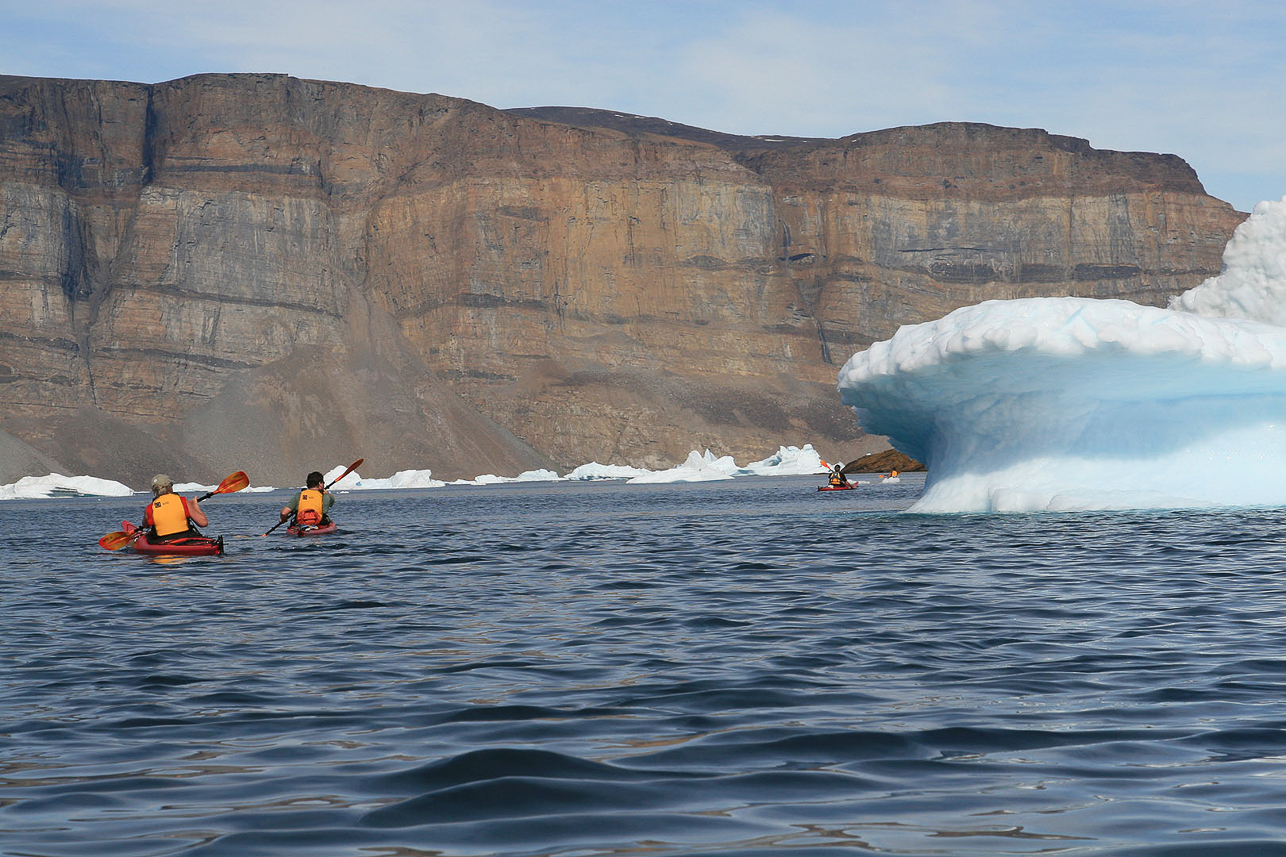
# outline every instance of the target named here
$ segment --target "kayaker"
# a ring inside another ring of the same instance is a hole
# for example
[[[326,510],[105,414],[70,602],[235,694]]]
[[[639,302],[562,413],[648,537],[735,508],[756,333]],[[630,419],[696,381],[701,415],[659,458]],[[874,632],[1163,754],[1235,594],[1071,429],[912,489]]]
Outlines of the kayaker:
[[[174,493],[172,480],[166,474],[158,474],[152,479],[151,489],[155,499],[144,509],[143,526],[150,528],[148,535],[149,541],[166,541],[177,538],[202,535],[196,527],[209,525],[208,519],[196,499],[190,500]]]
[[[294,515],[296,526],[322,526],[330,523],[328,512],[335,502],[334,497],[324,488],[324,477],[321,472],[313,471],[306,476],[306,488],[300,491],[280,512],[280,521],[285,522]]]
[[[842,471],[842,465],[836,464],[828,475],[829,484],[833,487],[843,487],[849,484],[844,473]]]

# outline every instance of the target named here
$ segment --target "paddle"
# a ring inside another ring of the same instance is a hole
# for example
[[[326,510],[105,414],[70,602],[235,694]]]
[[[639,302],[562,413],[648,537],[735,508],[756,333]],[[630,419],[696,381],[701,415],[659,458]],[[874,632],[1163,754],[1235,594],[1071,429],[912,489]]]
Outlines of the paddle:
[[[217,494],[232,493],[239,491],[249,485],[249,479],[246,473],[241,471],[237,471],[227,477],[213,490],[196,499],[198,503],[207,499]]]
[[[236,492],[248,486],[250,480],[244,471],[237,471],[227,477],[213,490],[197,498],[196,502],[201,502],[217,494]],[[141,527],[130,533],[119,531],[110,533],[100,538],[98,543],[105,549],[111,551],[119,550],[132,542],[143,534],[145,528]]]
[[[360,458],[354,462],[341,474],[337,478],[332,480],[324,486],[323,490],[327,490],[332,486],[355,470],[364,462],[364,458]],[[288,518],[280,521],[266,532],[261,535],[265,537],[292,518]]]
[[[113,551],[121,549],[141,535],[144,529],[140,528],[131,533],[123,531],[116,531],[108,534],[102,537],[98,540],[99,545],[106,550]]]

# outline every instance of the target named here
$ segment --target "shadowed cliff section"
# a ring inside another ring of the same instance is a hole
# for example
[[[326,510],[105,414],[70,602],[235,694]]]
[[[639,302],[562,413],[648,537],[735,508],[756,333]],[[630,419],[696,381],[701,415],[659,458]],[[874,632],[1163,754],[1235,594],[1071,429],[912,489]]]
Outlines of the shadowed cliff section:
[[[37,455],[81,471],[143,485],[159,460],[177,477],[211,481],[242,467],[258,481],[292,484],[307,470],[366,457],[369,475],[427,466],[444,478],[600,461],[664,467],[705,446],[750,461],[784,444],[817,443],[828,457],[848,460],[884,445],[861,435],[835,392],[835,372],[849,354],[910,324],[989,298],[1076,294],[1158,303],[1218,272],[1222,248],[1243,216],[1205,193],[1191,168],[1176,156],[1098,151],[1076,138],[962,122],[894,129],[829,140],[728,135],[651,118],[571,107],[501,111],[467,100],[268,75],[203,75],[154,85],[0,77],[0,429]]]

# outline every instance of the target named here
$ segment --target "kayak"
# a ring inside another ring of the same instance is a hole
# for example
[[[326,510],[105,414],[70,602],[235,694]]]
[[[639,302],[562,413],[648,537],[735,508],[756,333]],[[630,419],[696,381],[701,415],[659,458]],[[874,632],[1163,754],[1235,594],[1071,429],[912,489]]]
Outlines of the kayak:
[[[131,546],[136,552],[149,555],[192,556],[223,555],[224,546],[222,536],[215,538],[203,536],[180,538],[165,542],[148,542],[148,535],[144,534],[133,540]],[[125,520],[122,524],[122,531],[133,534],[139,528]]]
[[[829,485],[825,486],[820,486],[816,489],[819,491],[834,491],[851,490],[856,487],[852,482],[844,485],[836,486]]]
[[[288,535],[297,536],[314,536],[330,534],[336,532],[338,528],[335,522],[331,521],[324,524],[308,526],[298,526],[293,524],[287,527],[286,531]]]

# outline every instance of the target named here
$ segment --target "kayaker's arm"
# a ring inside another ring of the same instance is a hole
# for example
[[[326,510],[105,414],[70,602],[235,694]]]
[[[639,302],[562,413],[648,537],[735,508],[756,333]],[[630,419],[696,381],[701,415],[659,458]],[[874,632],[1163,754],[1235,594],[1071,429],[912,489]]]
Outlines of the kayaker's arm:
[[[190,519],[199,527],[204,527],[209,525],[209,521],[207,517],[200,507],[199,503],[196,499],[188,500],[187,507]]]
[[[279,522],[283,523],[295,515],[297,511],[299,499],[299,495],[295,495],[290,502],[282,508],[279,514]]]

